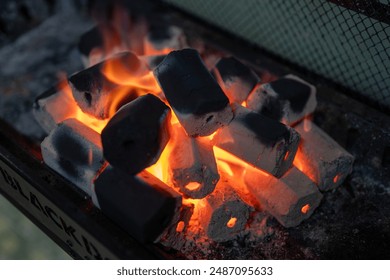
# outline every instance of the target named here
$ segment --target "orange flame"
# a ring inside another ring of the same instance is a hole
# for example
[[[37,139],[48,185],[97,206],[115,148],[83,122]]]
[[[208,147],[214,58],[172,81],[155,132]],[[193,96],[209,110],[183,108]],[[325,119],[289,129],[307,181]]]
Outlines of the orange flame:
[[[213,148],[217,163],[218,170],[221,176],[226,178],[230,183],[231,187],[233,187],[239,196],[248,204],[254,207],[254,208],[258,208],[258,204],[249,190],[245,182],[245,177],[249,169],[261,174],[266,177],[272,176],[271,175],[261,170],[254,167],[237,157],[224,150],[214,146]]]
[[[87,126],[91,128],[100,134],[101,132],[108,122],[108,118],[107,120],[101,120],[94,117],[82,111],[73,97],[72,91],[70,87],[66,81],[64,80],[59,83],[58,89],[64,93],[68,98],[71,102],[72,109],[69,110],[69,115],[65,118],[64,119],[74,118],[85,124]]]
[[[201,141],[208,141],[212,143],[214,138],[218,131],[218,130],[213,133],[207,136],[200,137],[198,138],[203,140]]]
[[[234,172],[231,167],[228,163],[222,160],[218,160],[218,167],[228,174],[230,176],[234,176]]]
[[[147,170],[147,171],[165,183],[170,187],[169,180],[168,168],[169,164],[169,155],[170,155],[173,148],[173,146],[174,140],[171,136],[169,140],[160,157],[157,162],[153,165],[145,169]],[[172,136],[172,131],[175,127],[171,127],[170,135]]]
[[[103,25],[105,26],[99,26],[99,32],[101,33],[103,40],[103,46],[96,47],[89,53],[88,62],[88,66],[92,66],[100,62],[106,58],[111,56],[111,55],[121,51],[126,50],[123,48],[120,36],[116,30],[109,26]]]
[[[172,51],[175,49],[169,48],[164,48],[160,49],[154,48],[151,44],[147,44],[146,42],[144,50],[145,51],[145,55],[164,55],[168,54]]]
[[[115,90],[115,98],[108,103],[109,109],[109,116],[113,116],[122,103],[131,90],[139,96],[149,93],[158,94],[162,92],[151,70],[149,70],[144,61],[139,60],[139,64],[132,61],[125,61],[121,59],[110,59],[105,61],[101,69],[102,74],[110,81],[118,86]],[[249,192],[244,182],[244,177],[247,171],[252,169],[268,179],[274,178],[268,173],[258,169],[236,156],[220,148],[213,146],[213,150],[217,164],[218,172],[225,177],[240,196]],[[169,165],[169,157],[172,152],[175,137],[171,137],[165,148],[156,163],[145,169],[147,171],[169,186],[173,188],[170,181],[168,169]],[[107,28],[102,30],[104,41],[103,56],[115,54],[115,50],[124,50],[128,47],[132,40],[125,42],[122,41],[123,35],[117,28]],[[109,120],[100,120],[81,111],[73,97],[70,86],[66,85],[62,85],[62,89],[67,95],[71,96],[76,109],[74,114],[69,116],[76,118],[99,133],[105,127]],[[206,199],[189,199],[183,198],[183,204],[194,204],[194,213],[191,218],[189,224],[189,232],[192,226],[198,230],[202,228],[198,219],[198,209],[205,206]],[[170,48],[163,48],[159,50],[153,49],[151,45],[146,44],[142,48],[145,55],[158,54],[167,54],[173,50]],[[172,109],[171,113],[170,130],[172,136],[175,129],[180,128],[179,121]],[[294,163],[300,170],[311,178],[307,173],[306,169],[305,160],[297,154]],[[226,224],[227,227],[232,228],[236,225],[237,218],[232,216]],[[212,134],[201,139],[213,143],[214,136],[218,133],[217,131]],[[180,233],[186,227],[182,221],[177,224],[176,231]],[[199,187],[199,183],[192,182],[185,186],[189,189],[195,189]],[[310,209],[310,205],[306,204],[301,209],[301,213],[306,214]],[[249,196],[244,200],[253,206],[256,206]],[[310,123],[309,119],[304,119],[305,131]],[[120,15],[118,21],[114,25],[127,20]],[[248,102],[244,101],[240,104],[246,108]],[[221,78],[217,72],[217,80]],[[288,159],[288,152],[284,157]]]
[[[111,81],[117,84],[135,88],[142,89],[149,91],[153,93],[157,93],[161,91],[161,90],[156,80],[153,75],[153,73],[146,68],[146,65],[141,65],[135,69],[130,69],[126,62],[119,59],[110,59],[105,62],[101,72]]]
[[[172,113],[171,120],[171,124],[172,126],[179,123],[179,121],[176,115],[172,109],[171,112]]]
[[[213,148],[215,156],[217,160],[217,164],[220,169],[224,172],[228,174],[232,174],[233,173],[236,178],[238,178],[242,179],[244,174],[245,170],[249,168],[254,169],[258,172],[263,173],[265,177],[266,176],[270,176],[270,174],[262,170],[256,168],[252,166],[248,163],[236,156],[216,146],[213,147]],[[226,164],[228,164],[228,169]]]
[[[301,151],[299,148],[294,159],[293,164],[294,166],[308,177],[314,182],[318,185],[318,181],[315,174],[310,166],[311,163],[310,162]]]

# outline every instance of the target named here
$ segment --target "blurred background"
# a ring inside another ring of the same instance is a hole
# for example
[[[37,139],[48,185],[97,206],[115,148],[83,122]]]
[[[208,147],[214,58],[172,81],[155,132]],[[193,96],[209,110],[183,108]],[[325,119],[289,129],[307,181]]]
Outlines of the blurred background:
[[[37,227],[22,214],[10,203],[2,196],[0,194],[0,259],[16,260],[35,259],[33,260],[50,259],[60,259],[62,260],[71,259],[67,253],[66,253],[49,238]]]

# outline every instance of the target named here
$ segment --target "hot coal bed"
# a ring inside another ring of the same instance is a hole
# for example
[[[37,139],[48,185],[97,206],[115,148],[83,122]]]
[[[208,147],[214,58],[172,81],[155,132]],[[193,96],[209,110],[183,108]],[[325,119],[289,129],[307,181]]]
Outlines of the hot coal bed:
[[[53,82],[53,88],[38,96],[33,104],[20,112],[24,119],[33,113],[44,137],[29,137],[29,143],[22,145],[33,158],[43,159],[42,164],[27,159],[41,175],[32,175],[28,165],[17,167],[19,174],[38,179],[48,187],[64,191],[66,199],[45,195],[55,201],[58,207],[77,222],[85,232],[69,225],[59,212],[36,196],[28,193],[11,172],[2,167],[3,181],[21,194],[47,218],[65,232],[52,238],[78,258],[140,258],[153,257],[201,259],[249,259],[388,258],[390,236],[389,171],[389,117],[327,87],[307,73],[296,72],[264,56],[249,46],[237,46],[232,37],[226,37],[183,18],[180,14],[154,6],[145,14],[128,14],[124,7],[116,7],[109,14],[110,21],[99,21],[98,26],[90,27],[78,38],[77,49],[68,47],[72,59],[83,60],[85,65]],[[20,133],[3,132],[9,140],[4,141],[3,158],[13,158],[4,155],[15,149],[15,143],[8,143],[11,137],[18,143]],[[90,255],[78,253],[79,246]],[[31,101],[38,92],[33,92],[27,99]],[[32,32],[24,36],[40,37]],[[70,202],[74,209],[62,205]],[[12,122],[8,114],[3,119]],[[96,245],[99,241],[109,246]],[[22,130],[18,122],[14,127]],[[41,151],[34,148],[40,144]]]

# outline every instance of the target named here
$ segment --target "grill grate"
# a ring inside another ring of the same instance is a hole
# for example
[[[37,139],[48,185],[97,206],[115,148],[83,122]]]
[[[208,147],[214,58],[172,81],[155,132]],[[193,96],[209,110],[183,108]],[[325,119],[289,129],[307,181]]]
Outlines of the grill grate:
[[[201,0],[196,1],[184,0],[165,0],[207,21],[262,47],[278,56],[304,68],[316,74],[331,80],[367,98],[383,109],[390,109],[390,4],[390,0],[372,1],[348,1],[344,0],[330,1],[321,0],[305,1],[285,1],[281,0],[265,1],[248,1],[244,2],[232,0],[217,0],[213,1]]]

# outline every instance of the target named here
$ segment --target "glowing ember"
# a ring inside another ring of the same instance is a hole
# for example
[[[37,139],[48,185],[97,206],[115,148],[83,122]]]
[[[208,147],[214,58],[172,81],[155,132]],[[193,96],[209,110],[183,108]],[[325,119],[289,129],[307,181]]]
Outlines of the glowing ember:
[[[250,165],[244,161],[236,156],[216,146],[213,147],[216,158],[222,161],[232,163],[236,165],[241,166],[244,168],[245,168]]]
[[[153,165],[145,169],[147,170],[147,171],[155,176],[162,181],[169,185],[168,180],[169,177],[168,172],[168,162],[169,155],[172,149],[172,141],[170,140],[166,146],[158,161]]]
[[[148,44],[146,44],[144,49],[146,54],[151,55],[165,55],[170,53],[170,52],[174,50],[171,48],[164,48],[159,50]]]
[[[232,228],[234,227],[237,221],[237,218],[233,217],[231,218],[230,218],[226,225],[227,227]]]
[[[219,111],[213,111],[212,105],[204,106],[213,99],[208,95],[204,96],[202,102],[196,99],[196,93],[201,87],[190,66],[181,62],[186,57],[175,52],[170,61],[160,62],[161,69],[153,74],[151,65],[144,58],[139,59],[138,55],[169,54],[173,49],[170,45],[161,47],[146,36],[145,25],[139,31],[130,31],[142,37],[140,44],[131,38],[123,39],[125,35],[118,31],[123,24],[130,27],[130,19],[121,14],[117,9],[113,27],[102,28],[103,46],[90,52],[90,64],[108,57],[115,58],[118,51],[132,54],[126,60],[108,59],[103,62],[97,74],[115,88],[104,93],[113,94],[102,102],[108,112],[101,120],[83,112],[73,97],[72,88],[65,82],[61,82],[59,90],[71,101],[71,107],[65,119],[74,118],[101,134],[103,129],[114,115],[119,116],[127,108],[122,106],[129,102],[129,95],[145,98],[149,92],[153,98],[157,97],[169,107],[171,112],[171,119],[164,129],[167,143],[156,163],[144,169],[160,180],[159,184],[178,193],[183,206],[169,225],[169,231],[174,237],[167,244],[179,236],[186,239],[192,238],[197,243],[210,239],[221,242],[234,239],[240,231],[250,228],[254,212],[266,211],[272,215],[284,226],[294,226],[310,215],[318,205],[322,197],[317,188],[319,180],[314,173],[310,159],[300,150],[294,155],[299,143],[299,136],[292,127],[273,120],[269,121],[251,110],[251,101],[247,97],[256,91],[252,84],[244,84],[245,76],[238,76],[228,83],[220,76],[226,66],[217,63],[216,78],[221,87],[221,99],[229,98],[219,110],[228,109],[230,115],[222,123],[215,119]],[[206,82],[202,87],[211,88],[211,94],[218,87],[207,69],[201,73]],[[183,188],[191,192],[201,190],[206,183],[214,185],[212,190],[202,196],[190,196]],[[316,128],[307,115],[300,124],[305,132],[313,132]],[[190,118],[180,102],[183,97],[181,87],[185,89],[190,102],[185,104],[191,111]],[[203,118],[200,124],[205,125],[215,121],[216,125],[205,133],[202,126],[193,129],[194,122],[198,122],[199,118]],[[184,165],[174,177],[172,170],[177,162],[192,161],[190,167]],[[343,177],[344,172],[338,171],[329,176],[329,181],[337,184]],[[164,76],[167,67],[171,67],[176,64],[181,67],[175,68],[172,82]],[[114,170],[118,168],[109,157],[105,154],[109,167]],[[293,140],[294,148],[284,146],[287,136]],[[257,75],[245,65],[253,75],[255,87],[259,87]],[[92,151],[88,150],[87,159],[88,163],[94,162]],[[180,148],[185,140],[192,144],[189,149]],[[178,137],[178,130],[186,129],[182,137]],[[244,152],[235,152],[237,147],[244,147]],[[179,189],[175,176],[183,182]],[[280,166],[274,162],[287,166],[279,173]],[[178,95],[170,96],[173,87]],[[240,96],[242,89],[246,89],[245,97]],[[184,50],[193,53],[198,58],[199,54],[192,50]],[[131,48],[135,46],[140,50],[140,54]],[[204,143],[209,149],[199,149]],[[262,126],[256,122],[259,118],[263,121]],[[144,119],[142,114],[135,120]],[[226,149],[230,144],[235,149]],[[270,152],[263,155],[262,149]],[[148,128],[140,127],[144,133]],[[102,89],[96,85],[99,94]],[[126,126],[118,130],[127,130]],[[210,176],[212,170],[216,176]],[[174,38],[178,43],[181,38]],[[199,61],[202,68],[204,61]],[[141,144],[146,137],[141,137]],[[202,113],[205,108],[210,111]],[[157,77],[164,91],[160,87]],[[210,168],[211,161],[214,168]]]
[[[177,224],[176,231],[178,232],[182,232],[184,230],[185,224],[183,221],[181,221]]]
[[[124,65],[115,61],[110,63],[106,63],[103,69],[103,74],[111,81],[119,85],[129,86],[133,86],[134,88],[143,89],[157,93],[161,91],[151,71],[143,72],[140,71],[135,73],[131,71]]]
[[[85,124],[97,132],[100,133],[107,124],[109,120],[108,119],[104,120],[100,120],[88,114],[83,112],[77,104],[73,97],[71,88],[70,87],[65,81],[59,83],[59,89],[60,90],[65,94],[66,94],[70,101],[71,99],[72,101],[72,106],[74,109],[69,111],[69,115],[65,119],[71,118],[75,118],[81,122]]]
[[[187,189],[191,191],[193,191],[199,189],[199,188],[201,185],[200,183],[196,182],[192,182],[188,183],[185,187]]]
[[[219,160],[218,163],[218,167],[225,172],[230,176],[234,176],[234,173],[230,165],[226,162],[222,160]]]
[[[289,158],[290,152],[291,151],[287,151],[285,155],[284,160],[287,160]]]
[[[294,166],[300,170],[302,172],[314,182],[318,184],[318,181],[316,176],[310,165],[310,161],[306,158],[304,154],[300,152],[299,148],[298,151],[294,159],[294,163],[293,161]]]
[[[307,176],[315,182],[321,191],[328,191],[337,188],[352,170],[353,156],[350,154],[327,134],[315,124],[312,122],[307,121],[310,125],[310,131],[305,131],[305,123],[300,123],[295,126],[296,131],[300,134],[303,139],[301,143],[295,158],[295,162],[300,161],[301,171]]]
[[[336,183],[337,183],[340,178],[340,174],[336,175],[333,179],[333,182]]]
[[[310,205],[308,204],[304,205],[301,209],[301,211],[303,214],[307,214],[308,213],[310,209]]]
[[[179,123],[179,121],[176,115],[172,109],[171,111],[172,115],[171,116],[171,125],[174,125]]]

